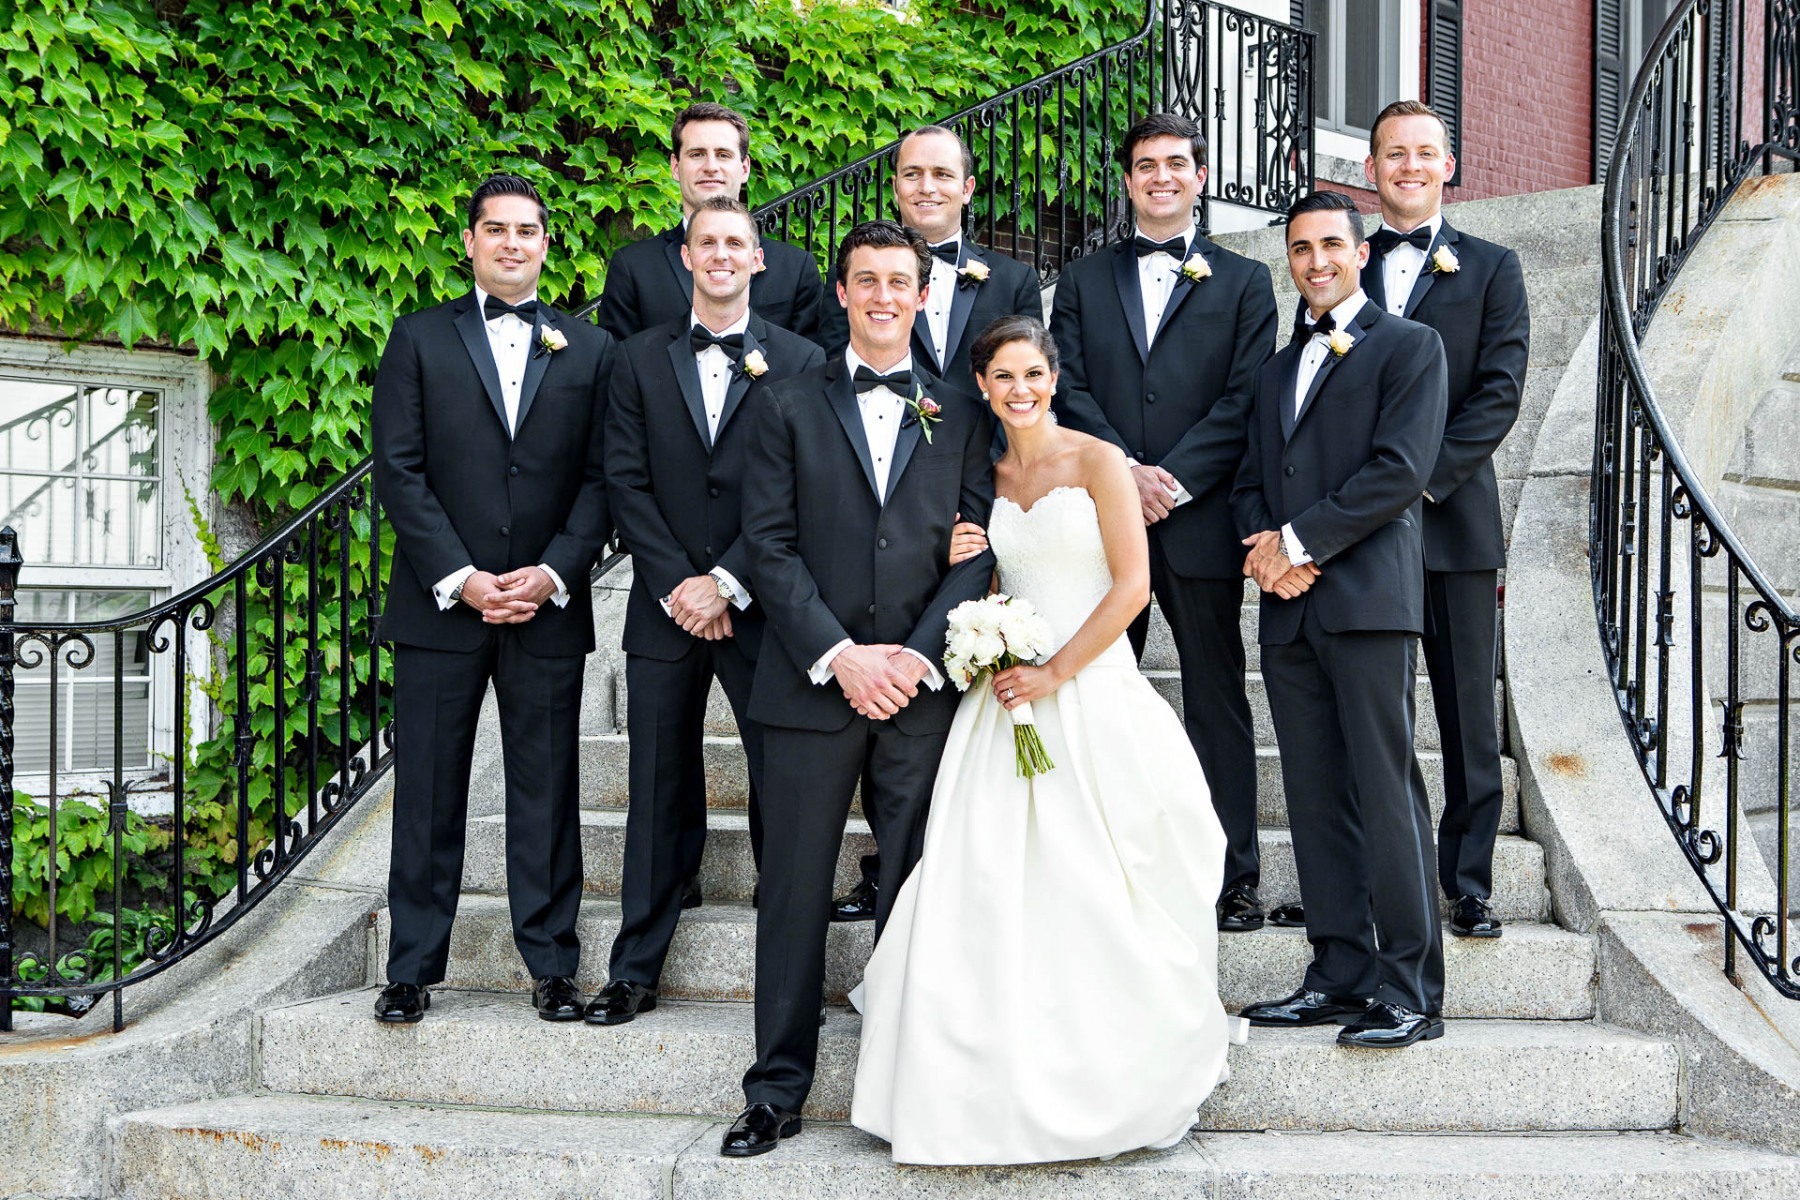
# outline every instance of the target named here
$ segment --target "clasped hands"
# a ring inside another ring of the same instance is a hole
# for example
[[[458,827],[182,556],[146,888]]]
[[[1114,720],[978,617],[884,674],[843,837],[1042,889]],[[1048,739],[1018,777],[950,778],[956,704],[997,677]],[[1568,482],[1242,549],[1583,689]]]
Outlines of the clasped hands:
[[[1152,525],[1168,516],[1176,507],[1175,494],[1181,485],[1171,473],[1157,465],[1135,464],[1130,469],[1138,490],[1141,509],[1146,525]]]
[[[688,634],[706,640],[719,640],[733,636],[729,601],[719,594],[717,580],[709,573],[684,579],[666,599],[671,617]]]
[[[555,593],[556,585],[547,572],[536,565],[497,574],[476,570],[464,582],[460,601],[479,611],[485,624],[522,624],[534,618],[541,604]]]
[[[853,645],[844,647],[831,661],[831,670],[845,697],[858,714],[876,720],[884,720],[893,716],[916,696],[928,669],[924,660],[900,645],[886,644]]]
[[[1317,566],[1311,563],[1293,565],[1285,554],[1280,531],[1266,530],[1242,540],[1250,549],[1243,568],[1244,575],[1253,579],[1264,592],[1273,592],[1284,599],[1293,599],[1308,590],[1321,573]]]

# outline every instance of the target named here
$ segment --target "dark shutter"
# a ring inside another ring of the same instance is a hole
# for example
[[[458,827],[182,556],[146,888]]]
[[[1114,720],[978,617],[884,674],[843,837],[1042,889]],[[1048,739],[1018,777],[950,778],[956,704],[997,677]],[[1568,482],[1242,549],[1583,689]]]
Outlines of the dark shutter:
[[[1290,0],[1290,24],[1296,27],[1306,27],[1306,0]]]
[[[1624,0],[1595,0],[1594,24],[1593,182],[1604,182],[1611,160],[1614,143],[1628,97],[1630,73],[1627,61],[1627,30]]]
[[[1424,101],[1444,118],[1449,130],[1451,151],[1457,156],[1457,171],[1447,182],[1453,186],[1461,183],[1464,147],[1461,137],[1461,121],[1463,110],[1463,0],[1431,0]]]

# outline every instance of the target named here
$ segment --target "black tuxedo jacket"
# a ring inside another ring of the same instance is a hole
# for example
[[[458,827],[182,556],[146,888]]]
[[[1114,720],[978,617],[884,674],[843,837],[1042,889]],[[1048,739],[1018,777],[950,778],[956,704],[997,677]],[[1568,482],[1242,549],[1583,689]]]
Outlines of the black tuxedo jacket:
[[[684,317],[692,312],[693,277],[681,260],[684,227],[678,226],[619,249],[609,264],[599,315],[599,326],[620,340]],[[816,261],[802,249],[765,236],[761,238],[765,269],[751,278],[751,308],[768,323],[817,342],[822,286]]]
[[[1314,605],[1321,625],[1330,632],[1381,630],[1422,633],[1424,621],[1422,542],[1419,521],[1422,495],[1441,441],[1446,407],[1446,370],[1441,338],[1430,328],[1392,316],[1368,302],[1344,330],[1354,341],[1345,355],[1327,354],[1296,417],[1293,401],[1301,348],[1292,344],[1275,355],[1258,374],[1245,458],[1230,499],[1241,537],[1289,524],[1322,573],[1308,592],[1293,600],[1262,594],[1259,639],[1263,645],[1285,644],[1298,636],[1303,606]]]
[[[543,304],[536,328],[554,327],[567,337],[566,348],[541,353],[536,335],[523,380],[515,435],[508,432],[497,370],[473,292],[456,300],[401,317],[394,325],[373,388],[373,450],[375,488],[396,540],[379,632],[388,641],[438,650],[469,651],[479,647],[491,632],[473,609],[461,604],[440,612],[430,588],[465,564],[494,573],[544,563],[555,570],[571,593],[566,608],[545,601],[532,621],[515,627],[523,649],[540,656],[583,654],[595,648],[589,575],[611,531],[602,462],[603,417],[615,346],[608,334]]]
[[[994,495],[990,458],[991,418],[981,406],[915,367],[915,379],[942,409],[928,441],[916,421],[899,431],[885,505],[877,496],[874,471],[850,374],[841,355],[812,370],[771,385],[754,398],[751,462],[744,483],[744,531],[750,542],[752,578],[772,635],[763,641],[752,692],[751,717],[768,725],[830,732],[846,727],[855,714],[836,683],[812,684],[806,669],[841,640],[905,645],[941,665],[950,608],[986,593],[995,561],[990,550],[951,568],[947,561],[955,515],[987,526]],[[892,720],[909,735],[947,730],[958,698],[952,683],[933,693],[925,688]]]
[[[1443,342],[1448,374],[1448,411],[1443,440],[1426,489],[1434,499],[1424,504],[1423,521],[1425,565],[1438,571],[1469,571],[1501,568],[1506,564],[1502,517],[1492,456],[1517,419],[1528,362],[1529,320],[1527,294],[1521,266],[1513,250],[1457,231],[1445,220],[1428,252],[1428,257],[1447,244],[1461,264],[1456,272],[1425,272],[1414,283],[1403,316],[1436,329]],[[1380,260],[1373,255],[1361,275],[1364,291],[1376,305],[1386,308],[1384,274]]]
[[[938,362],[930,340],[928,319],[922,309],[915,316],[912,349],[915,361],[960,389],[975,391],[969,353],[975,339],[994,321],[1006,316],[1025,315],[1041,321],[1045,315],[1038,277],[1033,269],[995,250],[980,246],[965,237],[961,242],[958,270],[975,261],[987,265],[990,276],[980,284],[957,283],[949,315],[946,343],[949,348],[947,364]],[[839,354],[849,345],[848,315],[834,293],[840,265],[834,263],[829,276],[830,294],[822,305],[820,341],[828,353]]]
[[[824,357],[817,346],[750,313],[745,352],[759,351],[768,365],[764,376],[734,375],[728,387],[716,437],[709,435],[699,374],[689,338],[690,318],[684,317],[629,338],[621,345],[613,374],[606,422],[605,469],[612,514],[625,549],[632,555],[634,575],[622,638],[626,653],[674,662],[692,650],[696,641],[664,612],[659,602],[683,580],[721,566],[753,594],[747,609],[732,609],[733,636],[749,658],[756,657],[763,621],[751,573],[748,544],[741,536],[742,485],[750,442],[748,399],[772,382],[820,365]]]
[[[1178,280],[1155,340],[1146,349],[1137,258],[1130,240],[1069,264],[1055,288],[1052,327],[1063,361],[1054,407],[1065,425],[1112,442],[1141,464],[1162,466],[1195,497],[1150,528],[1175,572],[1188,577],[1228,579],[1240,576],[1245,553],[1235,534],[1228,498],[1243,454],[1250,399],[1258,370],[1274,350],[1278,318],[1268,267],[1197,237],[1192,252],[1205,256],[1213,274],[1197,282]]]

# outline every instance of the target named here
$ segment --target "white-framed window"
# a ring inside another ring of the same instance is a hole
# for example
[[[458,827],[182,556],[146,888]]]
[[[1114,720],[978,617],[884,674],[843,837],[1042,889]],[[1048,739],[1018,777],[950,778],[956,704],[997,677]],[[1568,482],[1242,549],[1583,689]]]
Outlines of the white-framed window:
[[[1291,0],[1289,16],[1315,32],[1314,109],[1318,177],[1346,186],[1369,187],[1362,166],[1368,152],[1368,132],[1379,110],[1395,100],[1421,98],[1420,57],[1424,37],[1418,0]]]
[[[190,506],[206,507],[211,461],[207,367],[191,355],[84,345],[66,351],[60,341],[0,337],[0,525],[15,529],[24,565],[18,581],[17,621],[104,621],[137,612],[204,578],[208,571]],[[130,631],[121,639],[95,638],[92,661],[78,669],[65,662],[55,673],[55,747],[51,745],[52,673],[47,661],[16,672],[15,786],[30,794],[55,766],[61,790],[111,773],[115,760],[114,711],[123,713],[121,759],[127,773],[149,774],[175,752],[173,656],[150,653],[139,637]],[[203,642],[189,646],[191,667],[204,671]],[[39,654],[27,645],[26,663]]]

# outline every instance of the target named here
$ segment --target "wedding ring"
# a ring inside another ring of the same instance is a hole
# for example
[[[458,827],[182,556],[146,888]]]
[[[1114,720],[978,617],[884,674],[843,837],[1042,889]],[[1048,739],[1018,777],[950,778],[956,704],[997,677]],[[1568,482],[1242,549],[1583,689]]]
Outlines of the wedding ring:
[[[1011,701],[1014,697],[1014,691],[1012,688],[1008,688],[1006,694],[1006,698]]]

